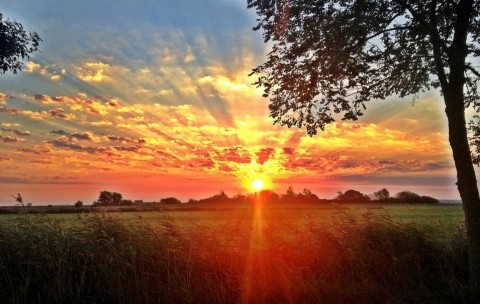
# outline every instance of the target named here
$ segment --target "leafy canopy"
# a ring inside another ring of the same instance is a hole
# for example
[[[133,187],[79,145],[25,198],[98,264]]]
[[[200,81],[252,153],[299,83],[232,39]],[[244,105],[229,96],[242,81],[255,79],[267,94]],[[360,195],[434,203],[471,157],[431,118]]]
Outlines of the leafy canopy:
[[[254,30],[262,29],[264,40],[273,44],[266,62],[252,71],[259,76],[255,84],[264,88],[264,97],[270,97],[269,109],[275,123],[290,126],[305,127],[309,135],[315,135],[318,129],[324,130],[325,125],[334,121],[337,115],[343,120],[357,120],[363,113],[366,102],[372,99],[383,99],[392,95],[403,97],[410,95],[415,99],[418,93],[428,89],[441,87],[443,91],[449,84],[449,75],[459,67],[457,58],[467,58],[467,65],[461,65],[458,81],[465,83],[466,89],[464,100],[466,105],[478,109],[480,104],[477,92],[478,73],[473,63],[480,54],[478,39],[480,35],[480,1],[475,1],[472,11],[465,12],[463,6],[468,1],[454,0],[418,1],[401,0],[247,0],[248,7],[257,10],[258,23]],[[468,28],[468,45],[460,50],[453,40],[462,38],[455,34],[455,25],[465,19],[466,14],[471,14],[472,21]]]
[[[15,74],[19,71],[21,71],[22,61],[24,59],[30,59],[29,54],[38,50],[39,43],[41,40],[39,36],[36,32],[26,32],[23,28],[22,24],[7,19],[3,21],[3,16],[0,12],[0,73],[3,74],[9,70]]]

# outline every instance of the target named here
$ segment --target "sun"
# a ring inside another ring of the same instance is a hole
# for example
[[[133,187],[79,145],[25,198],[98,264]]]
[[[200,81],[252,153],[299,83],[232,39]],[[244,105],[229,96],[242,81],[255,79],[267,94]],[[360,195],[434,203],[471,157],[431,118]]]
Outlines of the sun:
[[[258,179],[257,179],[253,181],[252,186],[256,191],[259,191],[263,189],[264,187],[264,182],[262,180]]]

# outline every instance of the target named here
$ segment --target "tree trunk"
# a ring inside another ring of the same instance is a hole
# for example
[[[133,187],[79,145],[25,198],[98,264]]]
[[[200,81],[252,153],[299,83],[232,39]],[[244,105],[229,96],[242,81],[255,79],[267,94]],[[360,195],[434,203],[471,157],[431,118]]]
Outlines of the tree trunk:
[[[444,95],[446,107],[446,114],[448,119],[449,137],[449,141],[452,149],[454,161],[457,173],[457,186],[463,205],[465,216],[465,223],[467,232],[468,248],[469,278],[469,290],[471,303],[480,303],[480,201],[478,187],[468,141],[463,96],[463,86],[456,86],[457,88],[451,87],[444,91]]]

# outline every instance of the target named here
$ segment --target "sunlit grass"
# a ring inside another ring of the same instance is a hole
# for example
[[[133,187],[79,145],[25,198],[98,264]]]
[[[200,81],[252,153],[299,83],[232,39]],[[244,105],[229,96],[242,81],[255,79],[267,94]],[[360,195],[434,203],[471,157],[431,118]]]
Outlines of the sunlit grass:
[[[229,210],[75,215],[54,215],[50,216],[24,215],[0,220],[0,285],[0,302],[6,303],[271,303],[463,303],[465,299],[467,271],[464,230],[460,222],[443,223],[450,229],[437,229],[440,225],[435,217],[444,217],[448,208],[430,212],[434,220],[417,224],[403,217],[400,206],[386,211],[365,206],[364,210],[344,208],[276,208],[259,204],[248,208]],[[411,210],[422,221],[427,208]]]

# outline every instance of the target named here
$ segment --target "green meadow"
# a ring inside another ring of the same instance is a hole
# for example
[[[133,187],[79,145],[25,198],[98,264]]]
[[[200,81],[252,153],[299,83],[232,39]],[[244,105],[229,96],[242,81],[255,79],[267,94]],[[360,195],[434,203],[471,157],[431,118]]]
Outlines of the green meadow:
[[[121,212],[100,208],[94,213],[0,215],[0,302],[5,303],[327,303],[466,303],[467,277],[466,245],[462,205],[314,205],[310,204],[226,206],[212,204],[192,207],[173,207],[151,212]]]

